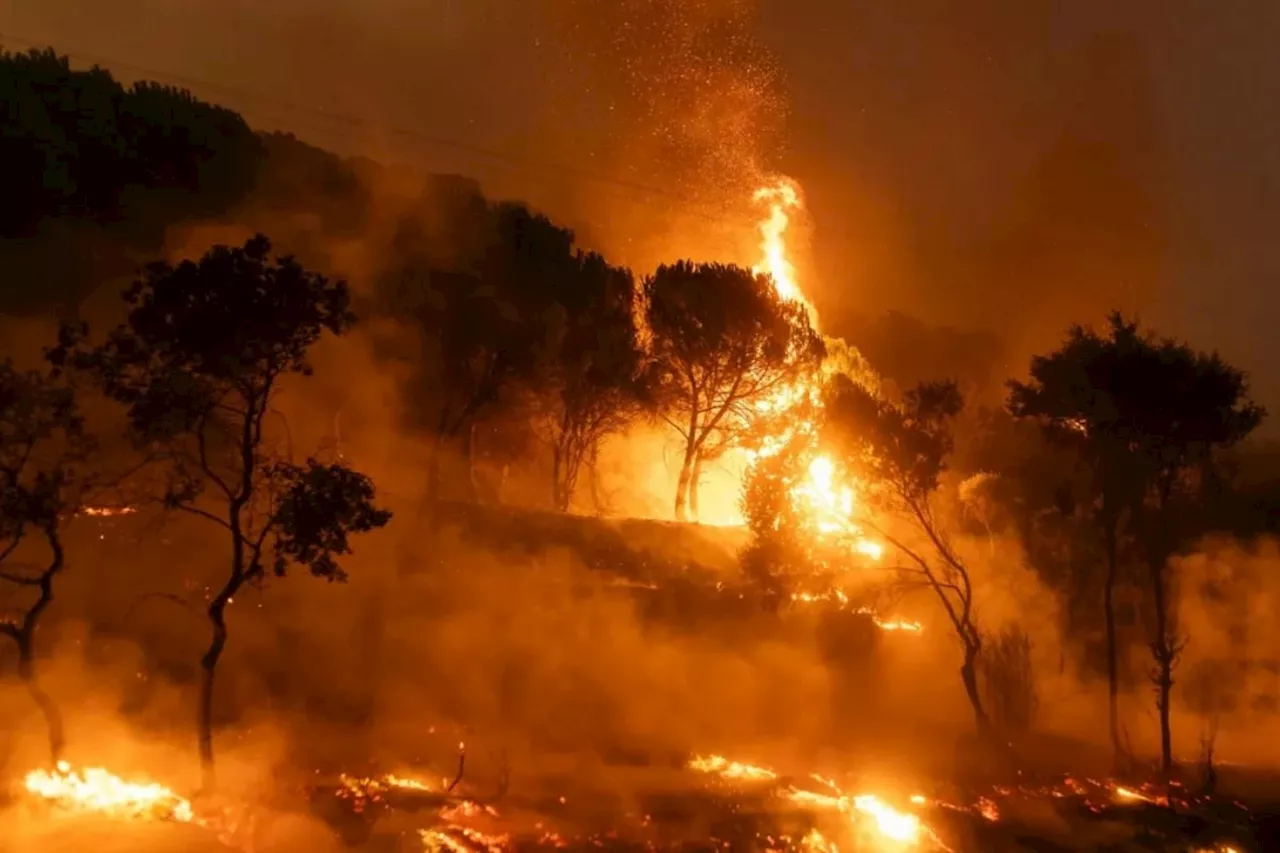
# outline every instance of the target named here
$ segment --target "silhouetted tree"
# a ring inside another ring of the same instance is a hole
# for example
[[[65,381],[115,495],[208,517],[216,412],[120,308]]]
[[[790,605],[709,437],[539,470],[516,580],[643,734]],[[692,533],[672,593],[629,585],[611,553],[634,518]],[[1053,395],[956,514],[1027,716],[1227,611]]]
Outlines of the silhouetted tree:
[[[50,50],[0,55],[0,113],[6,117],[0,129],[0,237],[34,238],[0,243],[0,258],[7,268],[28,270],[28,278],[46,283],[40,288],[7,288],[3,295],[5,310],[22,311],[43,307],[59,295],[74,296],[111,277],[129,273],[138,263],[133,253],[158,251],[166,226],[179,219],[223,213],[245,197],[253,185],[264,155],[260,140],[237,113],[200,101],[185,91],[145,81],[125,87],[104,69],[73,70],[67,59]]]
[[[185,91],[145,81],[126,88],[100,67],[78,72],[52,50],[0,55],[0,106],[6,116],[0,140],[0,175],[7,192],[0,210],[0,235],[29,235],[44,216],[69,216],[109,221],[123,216],[126,188],[181,192],[172,196],[184,214],[221,210],[251,189],[262,143],[235,112],[200,101]]]
[[[551,387],[535,389],[538,428],[552,449],[552,503],[561,512],[569,508],[582,467],[605,437],[625,428],[639,416],[647,398],[643,362],[636,324],[636,289],[629,271],[609,266],[598,254],[581,254],[564,282],[557,282],[556,300],[561,320],[559,333],[555,335],[542,383]]]
[[[40,687],[35,674],[35,639],[40,620],[54,598],[54,580],[66,565],[61,535],[64,516],[76,508],[74,494],[80,480],[80,466],[88,446],[72,390],[52,375],[20,371],[7,361],[0,365],[0,580],[36,596],[19,607],[16,618],[0,618],[0,632],[12,638],[18,649],[18,674],[45,719],[53,763],[61,761],[65,740],[61,714],[50,696]],[[14,564],[12,557],[32,534],[43,539],[48,551],[47,563],[35,571]]]
[[[439,496],[441,452],[448,443],[461,439],[463,455],[470,467],[473,454],[473,426],[496,406],[510,401],[519,385],[533,380],[546,366],[557,317],[556,300],[558,289],[570,285],[579,266],[571,232],[517,204],[494,205],[486,214],[484,241],[462,269],[448,271],[426,266],[413,257],[384,283],[384,309],[414,324],[424,349],[423,370],[415,380],[430,412],[427,417],[436,445],[428,475],[428,494],[433,500]]]
[[[980,734],[986,734],[990,723],[979,692],[976,665],[983,643],[975,618],[971,573],[936,512],[934,499],[954,445],[950,424],[964,404],[954,382],[924,383],[905,394],[901,405],[884,400],[842,375],[831,382],[826,400],[827,426],[833,441],[843,449],[847,465],[865,480],[870,505],[914,528],[934,553],[933,557],[869,519],[863,524],[907,557],[914,567],[905,571],[936,594],[964,650],[960,675]]]
[[[804,305],[781,298],[769,278],[732,265],[681,262],[660,268],[645,280],[646,314],[659,399],[663,401],[664,417],[683,439],[684,451],[675,500],[675,515],[682,520],[688,516],[690,486],[697,461],[709,442],[725,441],[749,427],[754,417],[753,407],[792,382],[817,370],[823,355],[823,342],[811,327]]]
[[[206,787],[214,785],[212,709],[215,672],[227,640],[226,608],[244,585],[263,581],[269,573],[282,577],[290,564],[306,567],[313,576],[337,582],[346,578],[336,559],[350,552],[349,535],[385,526],[391,514],[374,506],[374,486],[368,478],[340,464],[323,464],[311,458],[299,466],[279,454],[263,428],[285,377],[311,374],[308,351],[326,332],[340,336],[354,324],[346,285],[305,270],[291,258],[269,259],[270,242],[260,234],[239,248],[214,247],[197,262],[154,263],[125,294],[129,316],[99,348],[76,355],[79,365],[93,369],[110,395],[126,405],[134,437],[166,463],[163,500],[169,508],[202,518],[222,529],[229,538],[230,572],[207,608],[213,638],[203,658],[199,716],[199,749]]]
[[[1118,706],[1119,672],[1114,596],[1119,570],[1121,528],[1129,511],[1143,491],[1142,473],[1133,454],[1140,439],[1131,418],[1124,417],[1119,407],[1121,400],[1135,399],[1141,375],[1132,368],[1138,364],[1143,344],[1134,327],[1125,323],[1117,315],[1112,318],[1110,333],[1106,338],[1083,326],[1073,326],[1063,347],[1049,355],[1032,358],[1029,383],[1010,382],[1009,409],[1017,417],[1033,418],[1042,423],[1049,440],[1074,448],[1090,473],[1086,500],[1099,532],[1106,563],[1102,602],[1105,628],[1109,706],[1109,732],[1116,761],[1123,755]]]
[[[1257,426],[1265,413],[1248,399],[1245,376],[1213,354],[1199,353],[1187,345],[1140,332],[1137,324],[1114,314],[1107,338],[1079,326],[1072,329],[1065,347],[1049,356],[1033,358],[1030,383],[1011,383],[1010,407],[1016,415],[1038,418],[1055,439],[1073,445],[1094,473],[1094,496],[1108,560],[1107,587],[1103,606],[1110,612],[1118,555],[1118,533],[1122,517],[1128,514],[1147,565],[1154,622],[1151,646],[1161,728],[1162,769],[1167,776],[1172,768],[1169,705],[1173,671],[1184,640],[1178,637],[1169,600],[1169,562],[1179,543],[1178,530],[1186,525],[1186,505],[1215,449],[1237,443]],[[1119,755],[1114,618],[1107,612],[1112,744]]]

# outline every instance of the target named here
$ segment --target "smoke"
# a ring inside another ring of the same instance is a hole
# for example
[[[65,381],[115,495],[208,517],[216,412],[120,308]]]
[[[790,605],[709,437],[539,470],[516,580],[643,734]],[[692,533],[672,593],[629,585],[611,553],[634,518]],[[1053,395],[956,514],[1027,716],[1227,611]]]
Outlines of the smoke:
[[[1180,594],[1177,630],[1187,645],[1178,667],[1177,686],[1182,713],[1177,720],[1182,754],[1197,756],[1200,736],[1212,733],[1217,737],[1217,755],[1227,762],[1276,764],[1280,759],[1272,735],[1274,714],[1280,707],[1280,640],[1272,614],[1280,600],[1280,588],[1276,568],[1280,560],[1280,544],[1271,538],[1248,543],[1231,540],[1210,540],[1199,551],[1179,560],[1171,568]]]

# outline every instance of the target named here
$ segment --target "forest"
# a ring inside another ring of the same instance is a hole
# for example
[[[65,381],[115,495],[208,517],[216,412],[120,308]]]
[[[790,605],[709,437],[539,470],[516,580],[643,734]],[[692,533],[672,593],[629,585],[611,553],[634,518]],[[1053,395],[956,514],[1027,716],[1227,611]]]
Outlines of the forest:
[[[48,50],[0,55],[0,259],[5,357],[0,369],[0,631],[10,640],[0,652],[0,832],[22,851],[71,849],[97,833],[119,834],[121,849],[368,850],[1267,850],[1276,840],[1280,651],[1275,628],[1280,449],[1239,365],[1122,312],[1064,323],[1058,343],[1014,364],[990,356],[988,341],[898,315],[860,324],[819,314],[788,255],[788,218],[802,203],[796,184],[776,176],[758,193],[760,258],[673,258],[649,271],[619,266],[530,205],[487,197],[477,180],[329,153],[288,134],[256,132],[238,113],[160,83],[127,83]]]

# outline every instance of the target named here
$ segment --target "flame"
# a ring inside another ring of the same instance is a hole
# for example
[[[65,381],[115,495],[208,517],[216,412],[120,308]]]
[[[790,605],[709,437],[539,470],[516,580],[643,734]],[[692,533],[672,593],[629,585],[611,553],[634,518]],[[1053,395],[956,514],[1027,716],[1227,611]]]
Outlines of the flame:
[[[838,467],[830,456],[821,453],[809,460],[804,478],[791,489],[790,500],[816,536],[844,546],[852,553],[877,561],[883,557],[883,545],[864,536],[852,519],[856,507],[854,482],[838,482]],[[787,239],[793,216],[804,209],[799,186],[789,178],[779,177],[754,192],[753,201],[765,208],[765,216],[758,225],[761,256],[752,269],[757,273],[770,275],[779,297],[803,306],[814,329],[818,327],[817,315],[799,283],[796,267],[790,256]],[[823,377],[804,379],[779,388],[768,398],[757,402],[756,407],[761,414],[777,415],[797,412],[801,403],[807,403],[820,410]],[[761,446],[746,450],[748,468],[780,452],[793,438],[816,435],[818,425],[813,418],[791,418],[784,434],[766,439]]]
[[[439,788],[418,779],[390,774],[366,777],[356,777],[344,773],[339,775],[339,786],[336,792],[337,797],[351,802],[354,811],[361,812],[371,803],[382,803],[388,793],[396,791],[412,793],[424,793],[437,792]]]
[[[899,811],[875,794],[865,793],[851,796],[843,792],[832,780],[815,775],[811,777],[836,793],[828,794],[791,787],[781,788],[777,794],[801,806],[839,812],[858,822],[859,828],[866,826],[874,829],[882,849],[899,850],[914,847],[926,836],[936,841],[938,837],[922,823],[919,817],[909,812]],[[776,780],[779,776],[770,769],[733,761],[717,754],[706,757],[696,757],[688,763],[689,769],[718,776],[727,780],[749,781]],[[815,830],[801,840],[806,849],[825,853],[836,850],[835,845]],[[868,818],[865,823],[857,818]]]
[[[775,773],[765,768],[730,760],[720,755],[712,755],[707,757],[697,756],[689,762],[689,767],[695,771],[719,775],[723,778],[733,780],[772,780],[777,778]]]
[[[789,178],[779,178],[774,184],[759,188],[754,194],[753,199],[756,203],[767,206],[768,215],[758,226],[761,237],[760,249],[763,257],[752,269],[758,274],[768,274],[773,280],[780,296],[784,299],[802,303],[816,326],[816,318],[798,283],[795,266],[788,256],[786,234],[790,226],[792,213],[801,209],[802,205],[798,186]]]
[[[136,507],[126,505],[124,506],[85,506],[80,508],[80,513],[92,517],[110,517],[133,514],[137,512]]]
[[[24,781],[26,790],[31,794],[49,801],[61,808],[71,811],[97,813],[118,818],[172,820],[189,824],[196,819],[190,802],[165,786],[151,782],[129,782],[102,768],[87,768],[81,771],[72,770],[70,763],[61,760],[53,771],[35,770],[27,774]]]
[[[882,630],[889,631],[901,631],[911,633],[919,633],[923,631],[923,625],[917,621],[899,620],[884,620],[873,609],[864,606],[858,608],[852,612],[870,617],[873,623]],[[835,602],[842,608],[850,603],[848,595],[838,586],[820,593],[802,592],[792,593],[791,598],[793,602],[808,604],[824,602]]]
[[[921,825],[918,817],[908,813],[901,812],[886,804],[873,795],[860,795],[853,798],[853,805],[856,810],[873,818],[880,833],[887,838],[902,843],[915,844],[920,837]]]

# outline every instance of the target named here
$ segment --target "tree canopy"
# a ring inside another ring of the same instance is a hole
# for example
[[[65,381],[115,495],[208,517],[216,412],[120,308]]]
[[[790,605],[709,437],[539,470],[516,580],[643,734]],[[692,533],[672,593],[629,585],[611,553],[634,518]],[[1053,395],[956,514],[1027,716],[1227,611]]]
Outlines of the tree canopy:
[[[734,265],[682,262],[661,266],[644,283],[646,314],[655,384],[667,421],[683,438],[684,453],[675,502],[676,516],[683,519],[688,513],[688,497],[695,466],[704,448],[748,429],[756,415],[753,407],[802,377],[815,373],[824,355],[823,341],[811,326],[805,305],[781,298],[769,277]]]

